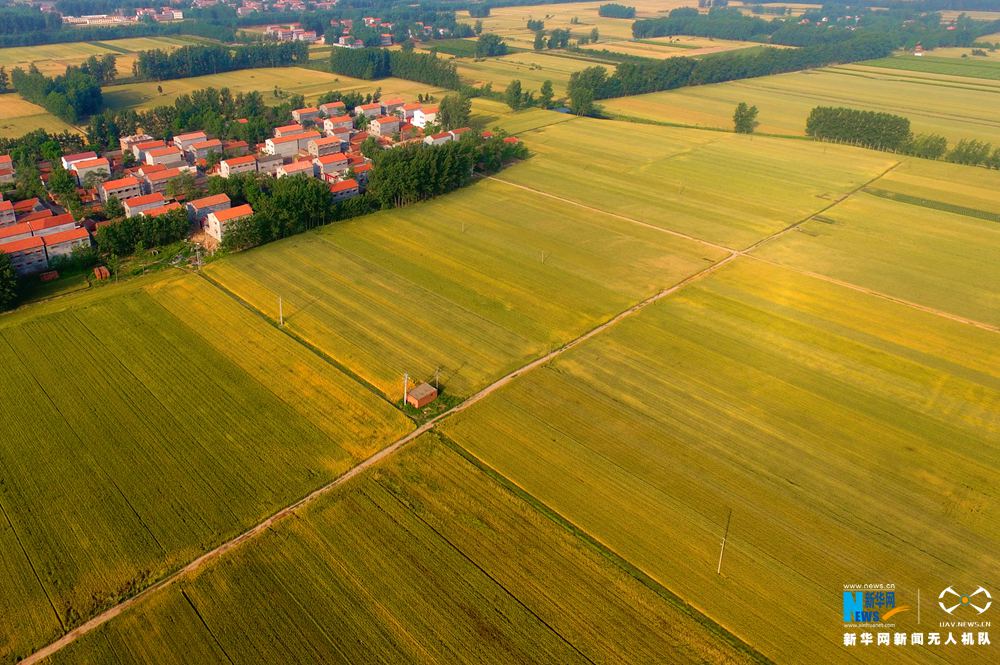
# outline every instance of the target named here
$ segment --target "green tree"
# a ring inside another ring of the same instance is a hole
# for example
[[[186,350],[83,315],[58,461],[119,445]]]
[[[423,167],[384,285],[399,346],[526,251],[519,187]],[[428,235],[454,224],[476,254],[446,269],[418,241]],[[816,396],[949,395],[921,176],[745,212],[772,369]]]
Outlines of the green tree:
[[[759,123],[757,119],[758,114],[758,110],[756,106],[749,106],[744,102],[740,102],[736,108],[733,117],[735,131],[738,133],[750,134],[754,132]]]
[[[9,77],[6,71],[5,67],[0,67],[0,92],[6,92],[8,89],[10,84]]]
[[[120,200],[115,196],[110,196],[104,204],[103,208],[105,216],[109,219],[113,219],[123,217],[125,213],[124,208]]]
[[[199,191],[195,177],[191,172],[184,172],[178,176],[169,180],[166,187],[166,192],[168,196],[176,198],[180,197],[186,200],[192,200],[198,197]]]
[[[471,114],[471,99],[464,95],[458,94],[452,94],[444,97],[440,102],[437,117],[438,124],[445,130],[455,129],[468,126]]]
[[[533,48],[537,51],[545,49],[546,43],[545,34],[544,30],[537,30],[534,35],[534,39]]]
[[[596,43],[599,39],[599,30],[596,26],[595,28],[593,28],[590,34],[590,41]]]
[[[504,99],[508,106],[515,111],[519,110],[523,104],[523,95],[521,81],[515,79],[510,82],[505,91]]]
[[[7,310],[12,308],[16,305],[18,297],[18,282],[16,273],[10,257],[5,252],[0,252],[0,310]]]
[[[477,41],[475,55],[477,58],[506,55],[508,52],[508,46],[499,35],[491,33],[486,33],[480,35]]]
[[[551,80],[545,80],[541,86],[538,101],[540,107],[547,109],[551,107],[554,95],[553,85]]]
[[[476,20],[474,24],[473,30],[476,35],[480,35],[483,30],[483,24],[481,20]]]

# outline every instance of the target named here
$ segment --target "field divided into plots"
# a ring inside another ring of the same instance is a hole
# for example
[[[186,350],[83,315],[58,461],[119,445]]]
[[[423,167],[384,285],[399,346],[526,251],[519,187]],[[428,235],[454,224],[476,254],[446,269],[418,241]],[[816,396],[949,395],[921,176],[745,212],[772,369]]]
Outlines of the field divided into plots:
[[[496,483],[430,434],[375,470],[347,484],[253,542],[143,602],[142,606],[88,635],[46,662],[161,663],[208,662],[229,659],[234,662],[574,662],[752,662],[751,657],[719,632],[635,580],[596,551]]]
[[[602,66],[612,72],[614,64],[605,64],[588,56],[582,56],[541,52],[520,52],[504,56],[479,60],[465,59],[455,59],[459,75],[464,83],[478,87],[490,83],[495,91],[503,91],[512,80],[520,80],[523,90],[538,92],[546,79],[552,81],[556,97],[564,97],[571,74],[589,67]]]
[[[851,580],[888,579],[898,586],[897,601],[913,605],[916,588],[935,589],[952,576],[996,581],[1000,517],[994,489],[1000,454],[1000,358],[995,335],[744,257],[619,324],[443,423],[442,431],[469,452],[778,662],[834,662],[841,655],[840,588]],[[728,510],[734,514],[721,577],[715,573]],[[929,655],[919,650],[899,650],[897,657],[914,663]],[[904,630],[918,630],[914,611],[897,619]],[[882,655],[869,651],[850,654],[868,662],[881,662]]]
[[[525,137],[536,156],[524,164],[499,174],[499,178],[596,208],[735,248],[742,248],[835,202],[839,197],[880,174],[897,161],[888,155],[830,145],[616,122],[577,119],[540,128]]]
[[[723,252],[501,183],[485,181],[436,200],[335,225],[210,264],[205,273],[270,317],[277,318],[278,297],[282,298],[288,328],[394,399],[400,399],[404,371],[417,381],[430,379],[439,367],[443,386],[454,395],[467,396],[500,376],[589,330],[622,310],[722,258]]]
[[[1000,242],[1000,175],[995,171],[920,160],[908,160],[879,181],[798,227],[795,231],[757,248],[755,254],[778,262],[840,279],[900,298],[1000,327],[1000,263],[997,259]]]
[[[961,76],[897,70],[863,65],[841,66],[667,91],[599,102],[609,114],[655,121],[732,129],[732,112],[740,101],[759,107],[760,132],[788,135],[804,135],[807,117],[814,106],[833,105],[898,114],[910,118],[913,132],[941,134],[954,143],[965,137],[1000,144],[1000,120],[994,110],[1000,99],[1000,81]]]
[[[22,655],[103,608],[127,596],[329,480],[407,431],[410,423],[392,407],[194,275],[156,280],[145,286],[63,305],[64,309],[6,317],[0,328],[0,363],[5,369],[0,386],[0,505],[3,509],[0,537],[5,543],[2,565],[11,573],[0,576],[0,661]]]

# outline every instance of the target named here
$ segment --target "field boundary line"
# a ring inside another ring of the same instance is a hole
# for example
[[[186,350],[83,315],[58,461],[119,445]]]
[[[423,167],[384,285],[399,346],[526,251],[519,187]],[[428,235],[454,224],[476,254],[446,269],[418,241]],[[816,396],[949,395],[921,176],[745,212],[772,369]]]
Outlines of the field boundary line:
[[[498,182],[572,205],[605,215],[613,217],[676,237],[695,242],[699,244],[729,253],[738,253],[742,251],[715,243],[671,229],[660,227],[653,224],[608,211],[576,201],[493,176],[486,176],[484,179]]]
[[[447,446],[507,491],[526,503],[543,517],[551,521],[600,555],[640,584],[648,588],[678,611],[694,620],[759,662],[766,663],[773,662],[707,613],[675,593],[651,575],[593,535],[497,470],[445,433],[439,431],[434,434]]]
[[[739,256],[737,252],[730,251],[727,256],[638,302],[575,338],[501,377],[451,409],[435,416],[407,434],[358,463],[333,480],[312,491],[293,503],[279,510],[242,533],[208,551],[129,598],[93,617],[20,661],[22,665],[33,665],[47,658],[126,611],[157,591],[165,588],[196,572],[207,564],[268,530],[278,522],[317,500],[393,454],[422,435],[432,430],[441,421],[467,409],[524,374],[548,363],[568,351],[613,327],[623,320],[692,283],[715,272]]]

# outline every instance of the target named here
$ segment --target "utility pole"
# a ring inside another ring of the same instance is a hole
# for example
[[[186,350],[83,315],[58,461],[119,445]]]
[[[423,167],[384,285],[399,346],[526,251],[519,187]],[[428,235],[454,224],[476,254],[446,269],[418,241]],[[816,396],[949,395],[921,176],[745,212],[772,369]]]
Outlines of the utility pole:
[[[725,549],[731,522],[732,513],[732,509],[729,509],[724,536],[722,540],[719,559],[717,569],[717,574],[721,575],[721,570],[723,559]]]
[[[406,401],[408,394],[408,373],[404,373],[403,384],[403,405],[405,408]]]
[[[282,298],[280,295],[278,299],[279,311],[279,327],[283,327],[283,303]]]
[[[439,387],[439,378],[440,366],[438,366],[435,371],[435,376],[434,380],[435,384],[436,391]]]

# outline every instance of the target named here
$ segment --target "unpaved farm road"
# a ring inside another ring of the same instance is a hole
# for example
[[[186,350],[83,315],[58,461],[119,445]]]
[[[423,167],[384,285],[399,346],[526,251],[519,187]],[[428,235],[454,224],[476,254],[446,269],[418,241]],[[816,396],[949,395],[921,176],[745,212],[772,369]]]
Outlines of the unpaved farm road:
[[[257,537],[280,521],[335,489],[396,452],[436,426],[439,422],[470,407],[520,376],[549,362],[571,349],[603,332],[655,302],[672,294],[687,285],[716,271],[739,255],[731,251],[727,256],[619,313],[610,319],[559,347],[500,378],[453,408],[435,417],[359,463],[332,481],[313,491],[298,501],[280,510],[241,534],[209,551],[137,594],[94,617],[22,660],[22,665],[30,665],[38,663],[121,614],[155,592],[168,586],[197,571],[240,545]]]

